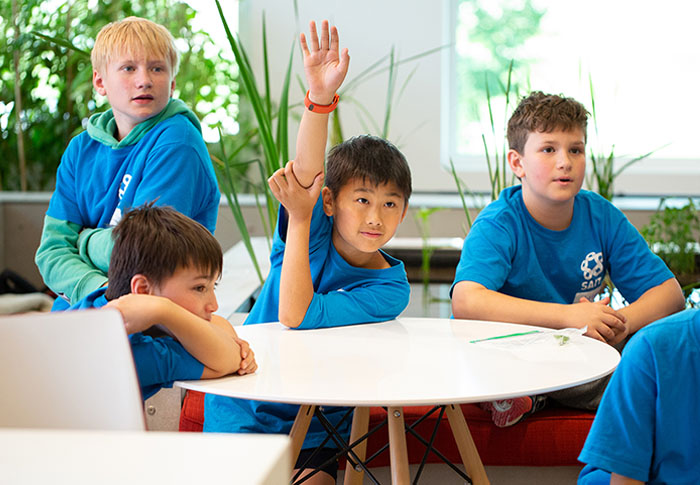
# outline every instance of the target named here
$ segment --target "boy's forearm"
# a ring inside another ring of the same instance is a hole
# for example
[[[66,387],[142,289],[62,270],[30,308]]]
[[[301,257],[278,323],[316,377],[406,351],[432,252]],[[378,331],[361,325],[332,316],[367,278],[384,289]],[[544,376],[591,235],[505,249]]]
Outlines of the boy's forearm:
[[[457,284],[453,290],[452,303],[452,311],[455,318],[506,322],[511,323],[534,325],[557,329],[566,327],[564,319],[560,317],[564,305],[527,300],[506,295],[486,288],[475,283],[465,281]]]
[[[662,318],[682,310],[685,306],[685,300],[680,286],[678,282],[674,277],[648,290],[639,298],[634,302],[619,311],[626,316],[630,334],[634,333],[648,324]]]
[[[239,345],[234,340],[234,335],[213,322],[209,322],[192,313],[169,300],[165,299],[158,321],[172,332],[175,337],[191,355],[207,367],[223,375],[237,371],[240,365],[241,358]]]
[[[302,323],[313,297],[313,286],[309,263],[309,243],[310,217],[299,220],[290,217],[288,225],[285,251],[280,280],[279,307],[279,316],[280,322],[289,327],[296,328]]]
[[[71,303],[75,303],[107,282],[107,275],[81,258],[78,248],[78,240],[81,228],[78,224],[56,219],[46,215],[40,244],[35,257],[36,264],[46,285],[57,293],[65,294],[69,299]]]
[[[296,154],[294,165],[294,173],[300,184],[304,187],[309,187],[313,182],[315,176],[324,170],[325,151],[327,142],[329,114],[314,113],[305,108],[297,135]],[[330,99],[324,99],[328,96],[310,93],[309,96],[311,100],[319,104],[330,104],[334,94],[330,94]]]
[[[645,483],[641,481],[613,473],[611,475],[610,485],[642,485]]]

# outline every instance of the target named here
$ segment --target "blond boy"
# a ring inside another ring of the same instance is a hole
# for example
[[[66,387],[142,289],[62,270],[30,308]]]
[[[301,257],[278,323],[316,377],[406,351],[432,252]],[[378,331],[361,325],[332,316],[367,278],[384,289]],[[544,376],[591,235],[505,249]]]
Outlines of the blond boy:
[[[107,283],[107,272],[112,246],[111,229],[128,209],[153,200],[159,205],[168,205],[201,223],[210,231],[214,232],[220,196],[208,153],[202,137],[199,121],[183,102],[172,98],[178,66],[178,54],[172,37],[165,28],[146,19],[130,17],[105,26],[97,36],[91,56],[93,67],[93,84],[98,94],[107,97],[111,108],[105,112],[92,115],[85,131],[72,139],[63,156],[56,176],[56,187],[46,214],[40,246],[36,255],[36,263],[48,287],[65,298],[65,302],[59,299],[54,308],[66,307]]]

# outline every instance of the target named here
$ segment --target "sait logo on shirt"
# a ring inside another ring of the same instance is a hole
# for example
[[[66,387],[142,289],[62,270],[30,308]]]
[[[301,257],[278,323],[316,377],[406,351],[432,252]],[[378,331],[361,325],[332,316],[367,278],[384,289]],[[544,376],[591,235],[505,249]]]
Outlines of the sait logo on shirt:
[[[602,252],[589,252],[585,257],[581,263],[580,268],[583,274],[585,280],[581,286],[581,290],[590,290],[599,286],[602,284],[602,274],[604,269]]]

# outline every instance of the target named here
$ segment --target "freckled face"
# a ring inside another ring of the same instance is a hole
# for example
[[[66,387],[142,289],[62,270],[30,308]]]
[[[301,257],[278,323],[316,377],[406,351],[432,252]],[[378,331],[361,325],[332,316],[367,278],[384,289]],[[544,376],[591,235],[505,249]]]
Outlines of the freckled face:
[[[137,57],[124,54],[111,61],[104,67],[103,72],[93,71],[93,85],[99,94],[107,97],[113,111],[118,130],[117,139],[121,140],[138,124],[158,114],[164,109],[168,102],[175,84],[169,63],[162,59],[151,59],[144,57]]]
[[[323,197],[325,214],[334,217],[333,242],[336,249],[347,261],[353,264],[353,260],[374,253],[393,237],[399,224],[405,216],[407,207],[403,196],[395,184],[391,183],[375,186],[363,180],[353,179],[342,187],[334,199],[329,188],[324,188]]]

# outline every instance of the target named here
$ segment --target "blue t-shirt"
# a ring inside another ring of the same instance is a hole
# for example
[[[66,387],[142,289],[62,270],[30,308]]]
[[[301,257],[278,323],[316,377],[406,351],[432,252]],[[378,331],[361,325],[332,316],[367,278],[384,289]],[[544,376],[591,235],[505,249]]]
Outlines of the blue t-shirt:
[[[650,251],[644,239],[619,209],[597,194],[583,190],[575,196],[572,221],[566,230],[556,231],[545,228],[533,219],[523,202],[521,185],[503,189],[498,199],[487,206],[476,219],[465,240],[453,287],[459,281],[473,281],[489,289],[515,297],[535,301],[564,304],[577,303],[582,296],[591,299],[601,290],[606,272],[627,302],[636,301],[643,293],[674,276],[661,259]]]
[[[171,337],[155,338],[138,333],[128,335],[142,395],[144,400],[155,394],[163,387],[172,387],[173,382],[177,380],[193,380],[200,379],[204,370],[204,365],[187,352],[179,342]],[[106,286],[93,292],[67,310],[81,310],[102,307],[108,303],[105,296]]]
[[[620,364],[610,380],[579,460],[588,464],[580,473],[578,484],[610,484],[610,472],[652,484],[700,484],[700,452],[698,446],[698,434],[700,427],[700,310],[686,310],[658,321],[638,331],[625,347]]]
[[[351,266],[337,252],[332,243],[333,220],[323,212],[321,197],[313,211],[310,231],[309,256],[314,294],[304,319],[298,329],[319,328],[385,321],[396,318],[408,305],[410,289],[403,263],[381,252],[391,267],[384,269],[368,269]],[[295,405],[245,400],[212,395],[207,395],[205,399],[205,416],[204,431],[219,432],[289,433],[300,406]],[[244,324],[246,325],[278,321],[279,293],[279,283],[284,253],[287,219],[285,210],[281,207],[270,258],[271,268],[260,295]],[[318,446],[327,435],[317,420],[313,417],[303,447],[308,448]],[[324,413],[335,426],[346,410],[338,407],[324,407]],[[338,430],[345,435],[349,434],[350,420],[347,420]]]
[[[104,228],[114,226],[121,219],[121,215],[129,209],[157,199],[156,205],[168,205],[199,222],[213,233],[215,229],[220,195],[210,158],[200,132],[184,115],[179,114],[157,123],[138,143],[121,148],[114,149],[91,138],[85,131],[72,139],[63,156],[57,172],[56,186],[46,214],[56,219],[72,222],[86,228]]]

